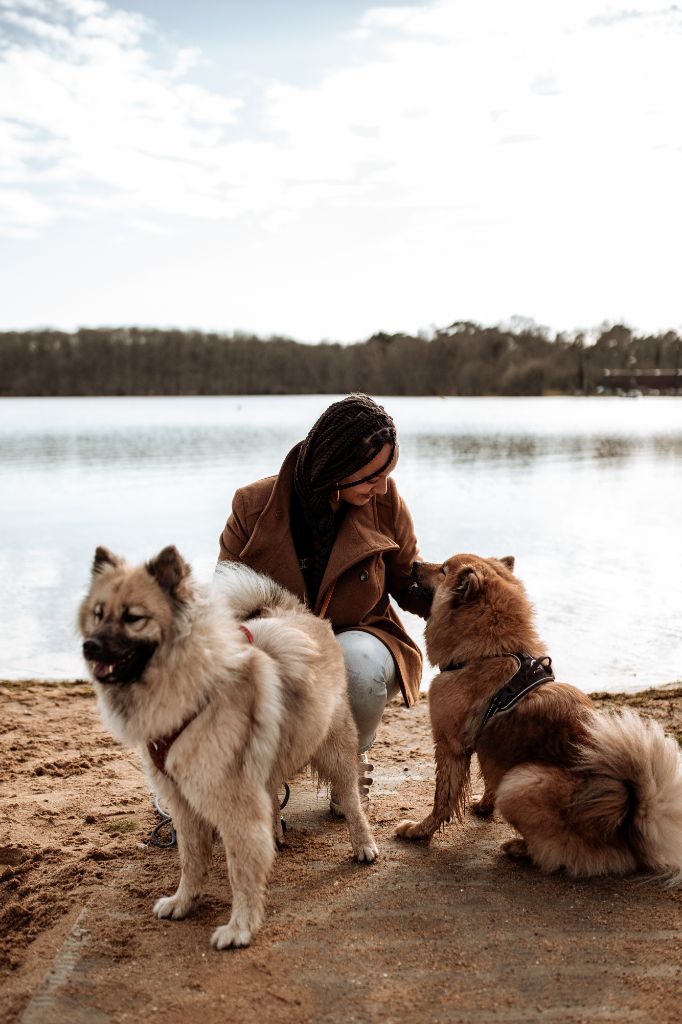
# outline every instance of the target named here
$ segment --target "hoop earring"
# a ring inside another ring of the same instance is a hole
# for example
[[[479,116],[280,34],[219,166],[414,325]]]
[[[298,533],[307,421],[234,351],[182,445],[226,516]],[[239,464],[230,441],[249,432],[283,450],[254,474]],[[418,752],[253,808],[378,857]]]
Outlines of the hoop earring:
[[[340,491],[338,487],[338,485],[334,494],[333,494],[331,498],[331,502],[335,504],[339,502],[340,500]]]

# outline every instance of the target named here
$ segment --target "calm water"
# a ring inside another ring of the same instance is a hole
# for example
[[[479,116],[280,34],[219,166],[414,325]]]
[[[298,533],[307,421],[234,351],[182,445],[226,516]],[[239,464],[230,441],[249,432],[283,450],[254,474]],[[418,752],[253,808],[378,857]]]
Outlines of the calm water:
[[[630,399],[446,399],[390,398],[382,400],[397,422],[402,446],[396,481],[412,512],[424,558],[437,561],[458,550],[498,556],[512,554],[538,611],[539,623],[560,677],[587,689],[628,689],[682,679],[682,399]],[[134,560],[147,558],[168,543],[175,543],[205,581],[210,578],[217,554],[217,542],[236,486],[276,471],[288,450],[332,399],[328,396],[256,398],[42,399],[0,400],[0,678],[69,678],[83,673],[73,621],[85,588],[94,547],[102,543]],[[421,620],[404,616],[414,638],[421,638]]]

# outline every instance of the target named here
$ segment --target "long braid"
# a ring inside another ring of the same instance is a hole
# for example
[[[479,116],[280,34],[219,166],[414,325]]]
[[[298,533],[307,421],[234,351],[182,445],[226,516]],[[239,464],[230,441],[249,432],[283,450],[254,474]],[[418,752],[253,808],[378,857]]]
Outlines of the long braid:
[[[328,407],[311,429],[301,445],[295,468],[294,484],[313,542],[313,572],[315,587],[319,588],[334,541],[334,515],[329,499],[342,479],[355,473],[373,459],[386,444],[390,444],[393,452],[396,444],[396,429],[393,420],[385,410],[365,394],[354,393]]]

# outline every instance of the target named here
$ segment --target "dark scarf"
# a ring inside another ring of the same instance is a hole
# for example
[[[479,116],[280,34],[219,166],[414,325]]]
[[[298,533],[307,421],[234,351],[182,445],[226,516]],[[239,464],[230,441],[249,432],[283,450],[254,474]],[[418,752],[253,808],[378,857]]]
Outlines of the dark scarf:
[[[306,519],[302,505],[295,489],[293,489],[290,510],[290,530],[304,580],[310,608],[315,606],[321,582],[335,541],[347,510],[347,505],[342,502],[335,514],[330,507],[331,519],[331,529],[324,532],[324,545],[318,549],[318,559],[315,558],[315,544],[312,530]],[[318,567],[318,573],[314,570]]]

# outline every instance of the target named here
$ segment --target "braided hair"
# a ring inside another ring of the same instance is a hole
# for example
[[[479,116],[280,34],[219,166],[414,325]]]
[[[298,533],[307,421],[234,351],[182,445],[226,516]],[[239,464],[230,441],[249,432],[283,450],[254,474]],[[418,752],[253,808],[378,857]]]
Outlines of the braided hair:
[[[393,461],[397,440],[395,424],[384,408],[363,393],[353,393],[328,407],[311,429],[301,445],[295,467],[294,484],[313,543],[313,574],[315,589],[319,588],[335,538],[334,515],[329,499],[335,491],[340,490],[339,482],[367,465],[387,443],[391,446],[391,453],[386,465]]]

